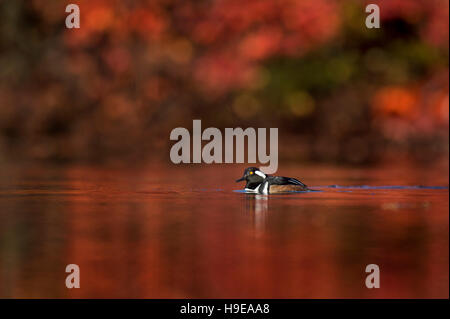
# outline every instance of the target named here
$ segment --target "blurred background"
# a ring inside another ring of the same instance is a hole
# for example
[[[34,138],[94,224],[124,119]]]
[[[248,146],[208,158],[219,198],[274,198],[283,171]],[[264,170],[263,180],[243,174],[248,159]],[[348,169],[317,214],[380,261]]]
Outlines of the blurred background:
[[[449,148],[449,0],[214,0],[141,0],[0,1],[0,297],[13,298],[110,297],[201,298],[448,298],[449,268],[448,160]],[[279,127],[279,175],[297,177],[319,192],[273,196],[253,196],[233,191],[244,186],[236,183],[246,165],[174,165],[169,157],[171,129],[182,126],[192,131],[192,119],[202,119],[202,127]],[[382,267],[381,289],[367,289],[364,283],[366,265],[373,263]],[[65,288],[65,266],[74,263],[81,267],[81,290]],[[81,10],[81,29],[65,29],[66,5],[76,2]],[[366,29],[366,4],[378,3],[381,15],[381,29]]]
[[[76,1],[16,0],[0,1],[0,161],[40,160],[54,162],[127,162],[132,160],[169,162],[169,132],[180,125],[191,130],[192,119],[201,119],[203,127],[279,127],[280,158],[286,160],[363,164],[402,159],[431,164],[440,159],[448,159],[449,71],[449,2],[445,0],[340,1],[336,0],[249,0],[244,2],[236,0],[208,1],[149,0],[145,1],[80,0]],[[65,29],[65,6],[73,2],[81,7],[81,29]],[[367,29],[365,7],[368,3],[378,3],[381,14],[381,29]]]

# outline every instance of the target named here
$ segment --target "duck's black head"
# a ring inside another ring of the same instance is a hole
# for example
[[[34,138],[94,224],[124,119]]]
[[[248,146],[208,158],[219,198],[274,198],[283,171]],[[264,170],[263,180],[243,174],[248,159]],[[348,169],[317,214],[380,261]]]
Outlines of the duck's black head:
[[[266,178],[266,174],[265,174],[257,168],[255,167],[250,167],[245,169],[244,174],[240,179],[236,180],[236,182],[240,182],[245,180],[247,183],[246,188],[255,188],[251,186],[258,186]]]

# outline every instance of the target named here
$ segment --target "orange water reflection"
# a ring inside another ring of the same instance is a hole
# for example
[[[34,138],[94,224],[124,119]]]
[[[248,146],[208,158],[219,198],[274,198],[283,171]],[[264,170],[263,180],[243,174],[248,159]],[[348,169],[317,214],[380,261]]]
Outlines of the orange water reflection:
[[[0,173],[0,297],[102,298],[107,297],[134,298],[368,298],[408,298],[449,297],[449,248],[448,189],[359,190],[327,189],[314,193],[274,196],[255,196],[232,192],[242,186],[232,182],[243,173],[240,166],[193,166],[189,167],[157,167],[134,169],[105,169],[81,167],[51,168],[8,168]],[[448,186],[448,166],[423,170],[407,166],[370,169],[315,167],[288,167],[279,174],[298,177],[309,185],[435,185]],[[72,262],[81,267],[81,289],[68,290],[65,286],[65,266]],[[381,288],[369,290],[365,286],[365,266],[372,263],[379,264],[381,271]]]

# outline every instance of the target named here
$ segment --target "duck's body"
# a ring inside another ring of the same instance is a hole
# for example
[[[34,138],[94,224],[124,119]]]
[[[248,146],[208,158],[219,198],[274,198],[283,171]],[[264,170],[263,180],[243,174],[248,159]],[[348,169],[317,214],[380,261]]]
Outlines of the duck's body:
[[[262,172],[258,169],[254,167],[249,167],[244,172],[244,176],[236,182],[246,180],[246,185],[244,190],[247,192],[262,194],[266,194],[283,193],[291,192],[308,191],[308,187],[297,179],[288,177],[274,176],[267,175]]]

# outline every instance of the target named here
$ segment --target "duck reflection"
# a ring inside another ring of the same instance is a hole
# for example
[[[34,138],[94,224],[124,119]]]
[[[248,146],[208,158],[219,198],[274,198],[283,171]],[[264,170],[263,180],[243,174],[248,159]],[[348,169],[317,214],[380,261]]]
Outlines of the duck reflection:
[[[254,228],[257,233],[261,233],[264,232],[267,221],[268,207],[269,199],[267,195],[253,194],[246,194],[245,199],[245,210],[247,214],[249,214],[253,222]]]

